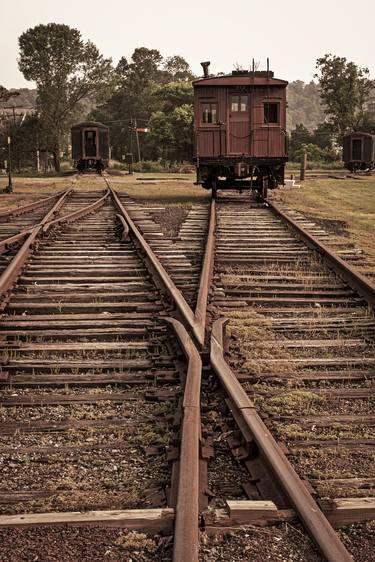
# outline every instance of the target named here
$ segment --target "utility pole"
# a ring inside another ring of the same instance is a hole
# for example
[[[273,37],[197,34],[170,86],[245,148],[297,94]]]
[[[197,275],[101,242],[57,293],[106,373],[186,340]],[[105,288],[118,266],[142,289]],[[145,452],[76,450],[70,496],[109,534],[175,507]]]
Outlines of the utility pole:
[[[8,147],[8,185],[5,189],[4,192],[8,193],[12,193],[13,191],[12,177],[11,168],[11,137],[9,136],[7,137]]]
[[[39,132],[37,128],[36,137],[36,162],[37,174],[41,173],[40,172],[40,161],[39,142]]]
[[[308,153],[304,152],[301,158],[300,178],[300,181],[304,181],[307,167],[307,154]]]
[[[133,153],[133,118],[131,118],[129,122],[130,140],[130,153]]]
[[[139,137],[137,125],[137,121],[135,118],[134,123],[134,124],[136,135],[137,148],[138,156],[138,160],[140,163],[141,159],[140,146],[139,141]]]

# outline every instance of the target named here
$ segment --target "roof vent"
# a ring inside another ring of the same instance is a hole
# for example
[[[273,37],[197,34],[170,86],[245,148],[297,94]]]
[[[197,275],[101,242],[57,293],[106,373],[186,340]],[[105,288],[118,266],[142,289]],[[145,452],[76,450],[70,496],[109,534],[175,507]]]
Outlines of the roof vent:
[[[206,79],[209,75],[209,71],[210,61],[205,61],[207,62],[202,62],[200,63],[203,69],[204,76]]]
[[[233,70],[232,73],[233,76],[246,76],[250,74],[250,72],[249,70],[245,70],[241,69],[242,70]]]

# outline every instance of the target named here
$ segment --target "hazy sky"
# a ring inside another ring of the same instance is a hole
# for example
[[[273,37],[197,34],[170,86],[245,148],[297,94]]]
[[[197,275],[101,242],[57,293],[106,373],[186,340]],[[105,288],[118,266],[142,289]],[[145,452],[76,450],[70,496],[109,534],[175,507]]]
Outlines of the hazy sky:
[[[92,0],[1,0],[0,15],[1,22],[0,43],[0,84],[6,87],[33,87],[32,83],[26,81],[18,70],[18,37],[23,31],[40,23],[57,22],[67,24],[80,30],[84,39],[91,39],[106,57],[112,57],[115,63],[124,55],[130,57],[135,47],[143,46],[159,49],[164,56],[179,54],[187,60],[195,73],[201,74],[200,61],[211,60],[211,72],[231,71],[236,61],[248,68],[253,57],[265,68],[267,55],[270,59],[270,66],[277,77],[289,80],[301,79],[308,82],[313,78],[315,59],[329,52],[342,56],[370,69],[371,77],[375,78],[375,44],[374,40],[375,0],[303,0],[193,0],[181,2],[177,0]],[[358,10],[354,16],[353,7]]]

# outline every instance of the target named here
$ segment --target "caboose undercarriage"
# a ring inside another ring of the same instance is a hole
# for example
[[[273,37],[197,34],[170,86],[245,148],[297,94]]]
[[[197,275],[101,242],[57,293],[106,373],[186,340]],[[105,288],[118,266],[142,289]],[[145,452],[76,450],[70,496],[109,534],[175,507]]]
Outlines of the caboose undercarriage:
[[[90,159],[86,158],[82,158],[76,162],[76,169],[81,173],[94,171],[100,174],[104,169],[105,165],[102,160],[103,159],[97,158]]]
[[[195,159],[197,171],[197,183],[202,185],[204,189],[212,189],[215,196],[217,189],[228,189],[241,191],[247,189],[253,189],[259,191],[264,198],[267,194],[267,188],[275,188],[279,185],[284,184],[284,177],[285,165],[288,159],[287,157],[275,158],[258,158],[242,156],[237,158],[227,157],[209,158],[207,157]]]

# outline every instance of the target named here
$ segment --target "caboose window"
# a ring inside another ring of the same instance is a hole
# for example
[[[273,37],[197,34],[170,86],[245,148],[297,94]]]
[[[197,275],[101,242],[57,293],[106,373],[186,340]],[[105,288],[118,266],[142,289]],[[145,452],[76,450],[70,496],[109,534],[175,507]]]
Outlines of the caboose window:
[[[352,160],[361,160],[362,158],[362,140],[360,139],[352,139]]]
[[[279,121],[279,104],[277,103],[264,103],[264,123],[268,124],[271,123],[278,123]]]
[[[231,98],[231,111],[234,112],[246,112],[248,108],[248,96],[246,95],[232,95]]]
[[[216,124],[217,122],[217,104],[215,103],[206,103],[202,104],[202,123],[211,124]]]
[[[92,130],[85,130],[84,135],[84,142],[85,156],[88,157],[96,157],[97,150],[96,143],[96,131]]]

